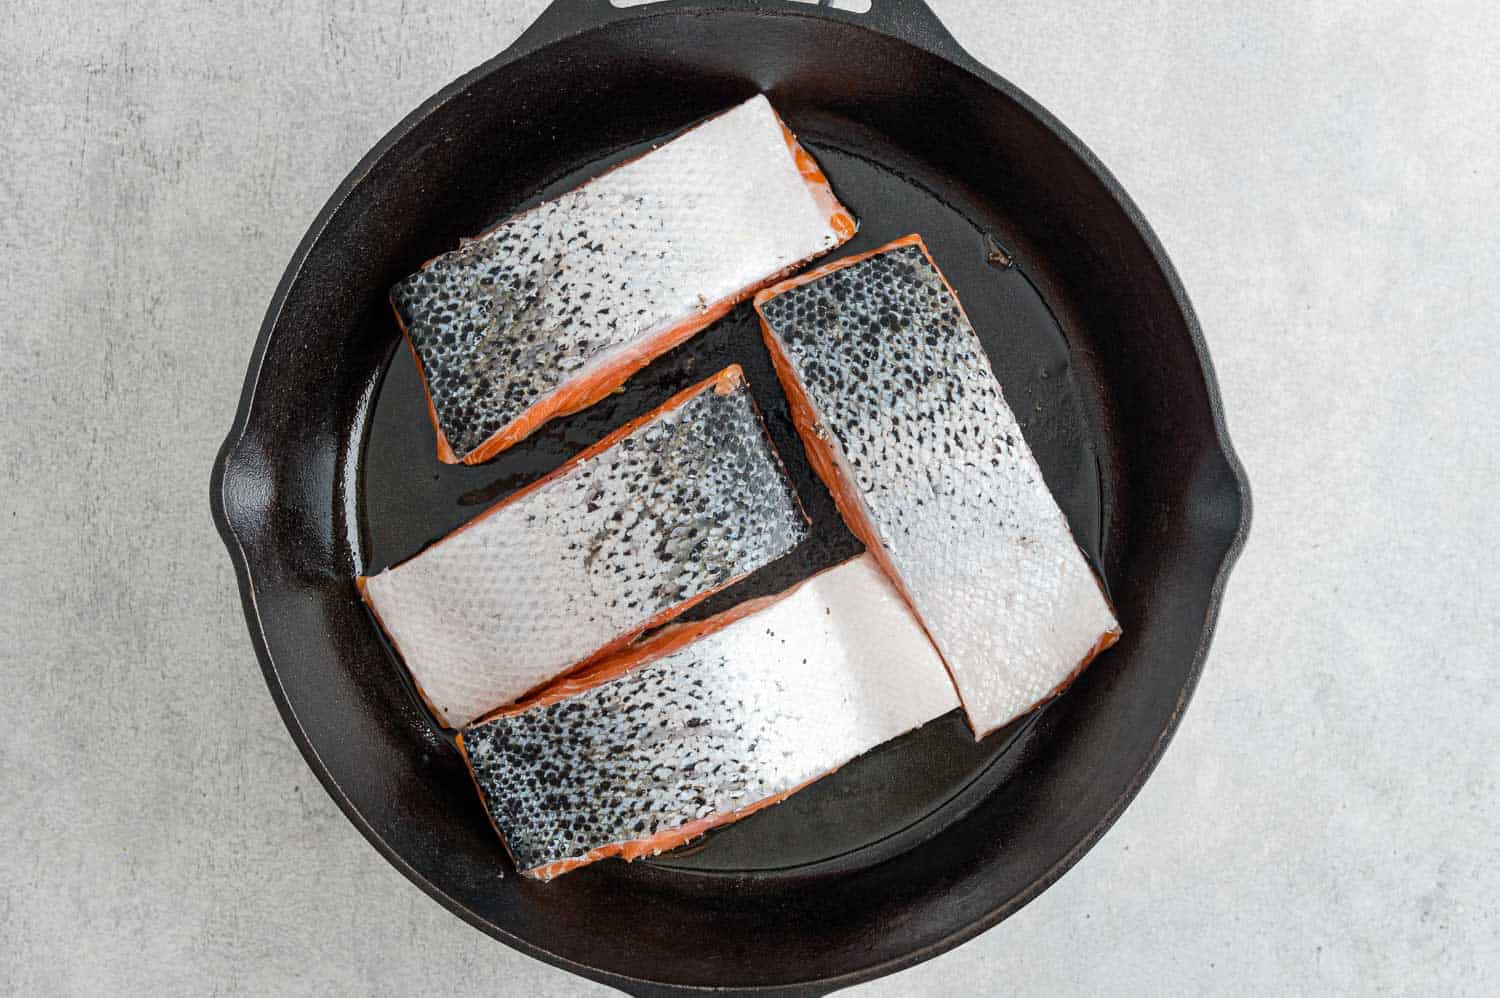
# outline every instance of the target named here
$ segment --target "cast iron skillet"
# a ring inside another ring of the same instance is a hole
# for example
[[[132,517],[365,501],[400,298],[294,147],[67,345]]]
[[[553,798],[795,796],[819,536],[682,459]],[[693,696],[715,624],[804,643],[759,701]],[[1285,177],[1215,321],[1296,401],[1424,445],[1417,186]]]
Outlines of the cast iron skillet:
[[[395,866],[457,915],[525,953],[637,994],[723,986],[819,994],[897,970],[953,947],[1012,914],[1072,865],[1119,815],[1148,775],[1179,720],[1206,654],[1220,593],[1248,526],[1249,489],[1229,445],[1204,344],[1184,292],[1150,229],[1101,164],[1049,114],[961,50],[922,3],[878,0],[866,15],[775,0],[690,0],[616,10],[604,0],[558,0],[513,47],[432,97],[372,150],[328,202],[289,264],[261,330],[236,420],[213,471],[213,513],[235,563],[249,627],[275,701],[309,764],[350,819]],[[476,469],[438,465],[417,377],[385,301],[391,284],[461,238],[760,90],[769,94],[863,224],[847,254],[920,231],[968,307],[1049,482],[1119,607],[1125,637],[1055,703],[978,745],[956,713],[870,755],[780,806],[650,863],[604,862],[544,886],[516,876],[486,820],[454,747],[417,703],[350,581],[403,558],[625,421],[733,360],[742,363],[816,528],[812,542],[700,610],[700,615],[785,586],[859,551],[809,467],[747,306],[633,378],[625,391]]]

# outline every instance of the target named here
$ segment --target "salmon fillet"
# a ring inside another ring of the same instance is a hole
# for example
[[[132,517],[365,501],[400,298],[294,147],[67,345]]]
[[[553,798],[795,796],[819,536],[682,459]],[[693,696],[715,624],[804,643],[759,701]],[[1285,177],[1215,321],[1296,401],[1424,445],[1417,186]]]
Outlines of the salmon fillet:
[[[480,464],[524,438],[550,419],[586,408],[604,397],[651,360],[683,342],[766,284],[849,239],[857,227],[813,161],[761,95],[561,196],[512,218],[430,262],[391,291],[391,302],[425,384],[441,462]]]
[[[975,735],[981,738],[1060,692],[1095,655],[1118,639],[1120,631],[1111,607],[1047,486],[969,319],[919,237],[909,236],[868,254],[845,259],[763,291],[755,299],[766,340],[810,458],[851,528],[881,561],[914,608],[953,676]]]
[[[545,478],[509,497],[405,563],[357,582],[364,598],[410,672],[425,702],[444,724],[456,728],[637,637],[790,551],[807,535],[807,520],[767,436],[739,367],[733,365],[602,440]]]
[[[545,880],[609,856],[632,859],[677,847],[713,828],[772,805],[873,748],[958,707],[957,696],[938,656],[899,594],[871,557],[864,555],[814,577],[780,596],[750,602],[700,624],[678,625],[551,690],[529,705],[501,711],[462,733],[461,746],[492,821],[522,873]]]

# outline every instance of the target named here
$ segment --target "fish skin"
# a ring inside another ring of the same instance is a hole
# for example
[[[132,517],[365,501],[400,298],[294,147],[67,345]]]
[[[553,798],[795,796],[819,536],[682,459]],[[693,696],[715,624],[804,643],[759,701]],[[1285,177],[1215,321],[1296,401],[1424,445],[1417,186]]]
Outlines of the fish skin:
[[[1060,692],[1097,653],[1115,641],[1120,632],[1112,609],[1048,488],[965,311],[918,237],[912,236],[858,258],[837,262],[759,293],[756,302],[765,335],[809,453],[854,531],[877,553],[913,606],[948,665],[977,738],[988,734]]]
[[[621,644],[794,549],[807,535],[807,520],[767,435],[740,369],[735,365],[667,402],[662,409],[603,442],[548,478],[503,501],[406,562],[361,581],[361,591],[405,663],[429,706],[444,724],[457,728]]]
[[[941,661],[898,592],[870,556],[860,556],[755,606],[728,612],[702,626],[708,632],[676,648],[671,632],[652,640],[669,651],[654,659],[649,645],[625,673],[554,702],[504,712],[463,732],[460,742],[492,820],[521,872],[545,879],[609,855],[635,858],[681,842],[791,794],[877,746],[959,707],[957,697]]]
[[[553,200],[528,210],[435,259],[392,288],[391,301],[423,375],[439,439],[439,457],[448,462],[485,460],[534,429],[535,412],[557,406],[550,416],[578,410],[625,380],[632,371],[699,330],[736,302],[800,263],[834,248],[852,235],[855,225],[762,95],[691,129],[677,138]],[[585,391],[577,386],[602,377]]]

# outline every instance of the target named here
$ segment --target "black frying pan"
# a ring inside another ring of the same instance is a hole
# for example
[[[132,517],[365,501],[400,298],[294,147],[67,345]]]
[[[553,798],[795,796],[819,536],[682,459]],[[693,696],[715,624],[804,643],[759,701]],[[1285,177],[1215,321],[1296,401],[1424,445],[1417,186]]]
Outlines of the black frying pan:
[[[866,15],[773,0],[671,2],[617,11],[604,0],[558,0],[514,46],[430,99],[376,146],[330,199],[288,266],[261,331],[238,413],[213,474],[213,513],[235,562],[250,631],[283,719],[325,788],[384,856],[447,908],[520,951],[637,994],[700,986],[825,992],[914,964],[970,938],[1016,911],[1074,863],[1118,816],[1147,777],[1179,720],[1204,659],[1222,586],[1248,526],[1249,488],[1229,446],[1201,333],[1179,282],[1144,220],[1096,159],[1048,113],[964,52],[920,1],[877,0]],[[816,529],[800,552],[700,608],[698,616],[785,586],[860,550],[807,464],[747,306],[630,380],[624,393],[545,430],[485,467],[439,466],[417,376],[386,304],[388,286],[461,238],[641,150],[645,144],[760,92],[767,92],[863,224],[849,254],[919,231],[966,303],[1048,481],[1118,604],[1125,635],[1059,701],[977,745],[956,713],[863,758],[784,804],[653,862],[598,864],[545,886],[517,877],[487,822],[453,745],[422,710],[356,594],[352,578],[400,560],[599,437],[732,360],[743,364]]]

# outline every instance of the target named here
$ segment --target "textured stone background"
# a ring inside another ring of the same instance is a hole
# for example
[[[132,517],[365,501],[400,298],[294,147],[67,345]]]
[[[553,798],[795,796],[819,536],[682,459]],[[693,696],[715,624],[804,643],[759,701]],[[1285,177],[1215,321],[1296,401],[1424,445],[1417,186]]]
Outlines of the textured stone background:
[[[1195,299],[1214,354],[1235,439],[1256,487],[1257,525],[1227,595],[1216,645],[1194,705],[1159,771],[1117,827],[1063,881],[1001,928],[935,961],[863,989],[866,995],[1500,991],[1497,654],[1500,336],[1499,21],[1489,4],[1264,0],[1236,5],[1164,0],[933,0],[960,40],[1058,114],[1110,165],[1151,219]],[[0,18],[0,460],[0,992],[158,995],[407,994],[434,989],[561,996],[599,990],[507,950],[447,914],[381,860],[313,782],[266,696],[206,503],[207,471],[235,404],[256,327],[285,260],[329,192],[377,137],[433,90],[506,45],[544,4],[539,0],[235,2],[7,0]]]

